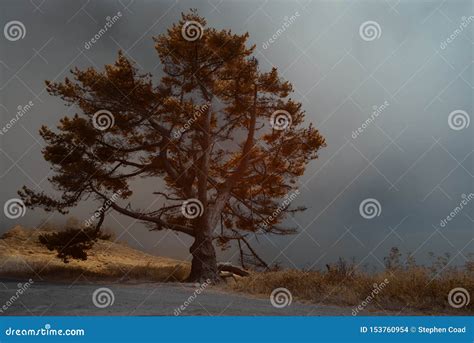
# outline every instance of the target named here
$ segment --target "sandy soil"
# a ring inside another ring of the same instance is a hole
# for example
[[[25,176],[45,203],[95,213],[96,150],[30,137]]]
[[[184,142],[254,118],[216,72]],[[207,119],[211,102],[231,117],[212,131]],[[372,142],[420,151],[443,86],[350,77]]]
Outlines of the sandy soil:
[[[194,295],[197,288],[194,284],[173,283],[123,284],[68,284],[34,283],[9,307],[1,315],[33,315],[37,316],[58,315],[164,315],[175,316],[175,310],[185,303],[190,297]],[[273,307],[269,298],[256,298],[222,291],[213,287],[208,287],[195,297],[185,309],[181,311],[180,315],[203,315],[208,316],[231,315],[307,315],[318,316],[351,315],[352,308],[333,306],[304,304],[294,301],[289,306],[282,308]],[[114,301],[112,305],[104,308],[97,308],[93,302],[93,292],[100,287],[106,287],[113,291]],[[18,282],[3,280],[0,284],[0,308],[15,294],[18,288]],[[380,313],[370,312],[363,315],[383,315],[389,313]]]

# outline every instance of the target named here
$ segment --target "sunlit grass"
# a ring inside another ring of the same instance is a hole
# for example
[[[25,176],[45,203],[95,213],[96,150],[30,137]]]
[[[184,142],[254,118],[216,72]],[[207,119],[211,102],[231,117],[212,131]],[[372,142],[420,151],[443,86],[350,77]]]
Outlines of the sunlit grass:
[[[29,230],[17,227],[4,235],[0,241],[0,277],[31,278],[36,281],[90,281],[105,280],[118,282],[125,281],[151,281],[155,282],[176,281],[183,281],[189,273],[190,268],[189,263],[168,258],[155,256],[133,249],[122,243],[116,243],[111,240],[99,239],[89,252],[86,261],[71,259],[67,264],[57,257],[55,251],[49,251],[39,243],[38,238],[40,234],[53,231],[51,229]]]
[[[462,315],[474,312],[474,305],[472,300],[468,306],[457,309],[450,306],[447,299],[450,291],[457,287],[464,287],[472,296],[474,288],[474,265],[471,261],[460,267],[451,267],[439,262],[440,258],[431,266],[419,266],[412,260],[403,265],[398,262],[400,255],[392,254],[386,258],[387,269],[372,274],[358,270],[353,263],[348,263],[343,260],[336,264],[329,267],[327,271],[314,271],[286,270],[256,273],[252,273],[249,278],[240,278],[235,282],[228,285],[229,288],[242,292],[269,296],[273,290],[279,287],[286,287],[296,299],[317,304],[329,304],[349,306],[354,308],[361,304],[374,291],[374,284],[379,284],[388,279],[387,284],[365,308],[371,310],[407,313],[445,313]]]

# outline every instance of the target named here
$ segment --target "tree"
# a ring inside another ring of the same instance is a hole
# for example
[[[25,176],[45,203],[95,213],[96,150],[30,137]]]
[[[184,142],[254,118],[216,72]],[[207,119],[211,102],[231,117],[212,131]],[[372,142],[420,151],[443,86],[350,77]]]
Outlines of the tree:
[[[65,231],[55,232],[48,234],[41,234],[38,241],[52,251],[55,250],[58,252],[57,257],[63,260],[64,263],[69,263],[69,258],[80,260],[87,260],[87,250],[91,249],[93,245],[98,239],[109,240],[112,236],[100,232],[96,232],[96,230],[92,228],[88,228],[80,230],[72,228],[67,228]]]
[[[44,126],[39,131],[46,144],[43,153],[45,160],[52,164],[55,174],[49,180],[61,194],[55,197],[23,187],[19,193],[27,206],[65,213],[81,201],[92,198],[103,203],[99,211],[98,231],[106,213],[113,211],[146,223],[151,230],[171,230],[193,237],[190,281],[218,280],[214,243],[225,250],[235,241],[240,250],[241,263],[247,263],[250,256],[255,263],[266,266],[249,242],[251,235],[272,234],[285,235],[297,232],[294,228],[283,226],[283,220],[289,214],[304,210],[290,204],[298,190],[297,181],[310,161],[317,158],[317,151],[325,146],[325,140],[311,124],[304,126],[305,115],[301,104],[291,99],[292,84],[281,79],[276,68],[266,72],[260,71],[257,59],[253,55],[255,46],[247,47],[248,33],[237,35],[228,30],[218,30],[206,27],[206,21],[193,9],[163,34],[153,39],[164,72],[158,85],[154,85],[152,74],[140,74],[135,65],[120,51],[115,63],[100,71],[93,68],[71,70],[74,79],[67,78],[62,82],[46,82],[48,92],[80,110],[79,114],[61,119],[56,132]],[[157,179],[154,206],[140,211],[132,206],[132,181],[137,177]],[[119,193],[119,200],[109,201]]]

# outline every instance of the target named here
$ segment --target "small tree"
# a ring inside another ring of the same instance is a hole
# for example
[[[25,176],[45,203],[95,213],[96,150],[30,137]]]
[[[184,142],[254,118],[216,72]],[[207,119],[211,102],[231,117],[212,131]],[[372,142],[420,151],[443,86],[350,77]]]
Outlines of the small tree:
[[[46,82],[48,93],[62,98],[70,106],[76,106],[81,113],[60,120],[57,133],[43,125],[39,133],[47,143],[43,153],[45,160],[52,164],[55,175],[49,179],[61,194],[59,199],[25,187],[19,192],[27,206],[65,213],[79,202],[91,198],[102,202],[108,211],[100,211],[101,223],[106,212],[114,211],[145,223],[153,230],[170,230],[192,236],[195,240],[190,249],[193,261],[189,281],[217,280],[217,266],[214,242],[222,248],[228,247],[233,240],[238,244],[242,264],[251,256],[259,265],[266,265],[250,244],[249,235],[271,234],[284,235],[295,233],[295,228],[282,226],[282,222],[287,214],[305,209],[289,205],[297,189],[297,179],[303,174],[308,163],[317,157],[318,150],[325,146],[325,140],[312,125],[303,126],[305,116],[301,104],[288,97],[293,89],[289,82],[281,80],[275,67],[267,72],[260,71],[257,59],[252,56],[255,46],[247,47],[248,34],[238,35],[226,30],[206,28],[206,20],[192,10],[163,34],[154,39],[164,74],[158,85],[153,85],[151,74],[140,74],[134,64],[120,51],[114,64],[105,66],[105,71],[72,69],[73,80],[66,78],[64,82]],[[132,200],[132,180],[138,177],[156,179],[156,200],[151,207],[140,211],[129,203],[123,206],[119,203]],[[121,201],[108,200],[118,192]]]

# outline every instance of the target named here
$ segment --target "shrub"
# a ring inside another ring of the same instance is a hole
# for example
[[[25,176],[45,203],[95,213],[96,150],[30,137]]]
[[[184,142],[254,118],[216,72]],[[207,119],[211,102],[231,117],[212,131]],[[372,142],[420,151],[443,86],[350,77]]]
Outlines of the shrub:
[[[67,230],[39,235],[39,242],[51,251],[56,251],[58,258],[62,259],[64,263],[68,263],[70,258],[83,260],[87,260],[87,250],[90,250],[95,242],[99,239],[109,240],[111,235],[107,235],[94,228],[67,228]]]

